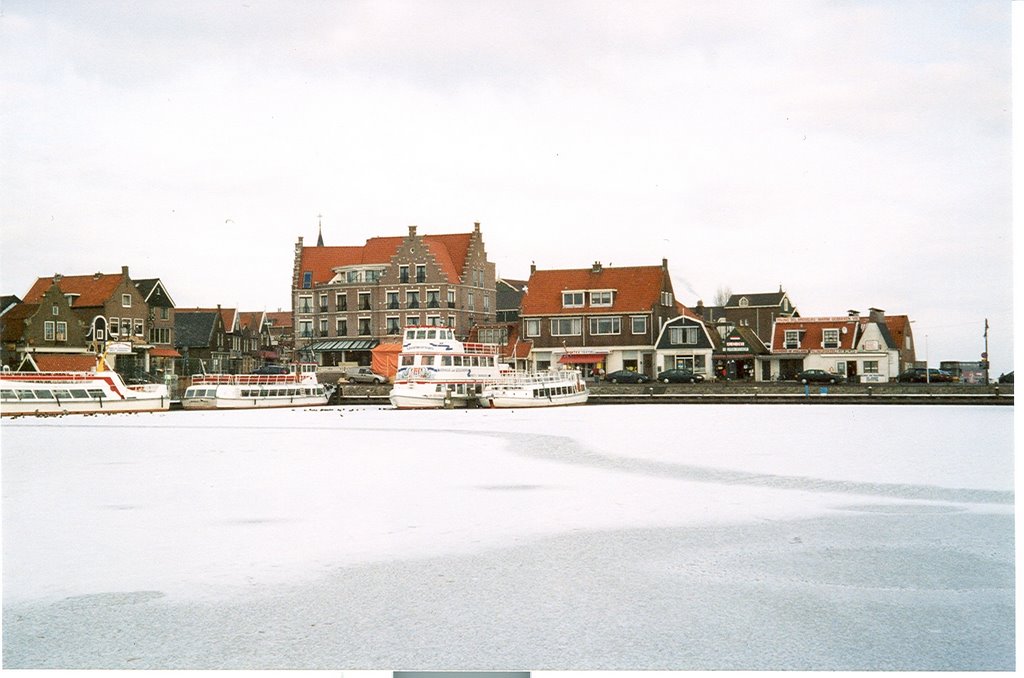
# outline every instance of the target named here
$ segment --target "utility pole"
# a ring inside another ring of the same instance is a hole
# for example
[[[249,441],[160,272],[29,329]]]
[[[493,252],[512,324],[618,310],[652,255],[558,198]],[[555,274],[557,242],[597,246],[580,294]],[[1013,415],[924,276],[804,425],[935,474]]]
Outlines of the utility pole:
[[[984,371],[984,382],[986,386],[989,384],[989,370],[988,349],[988,335],[989,325],[986,317],[984,328],[984,351],[982,354],[982,364]]]

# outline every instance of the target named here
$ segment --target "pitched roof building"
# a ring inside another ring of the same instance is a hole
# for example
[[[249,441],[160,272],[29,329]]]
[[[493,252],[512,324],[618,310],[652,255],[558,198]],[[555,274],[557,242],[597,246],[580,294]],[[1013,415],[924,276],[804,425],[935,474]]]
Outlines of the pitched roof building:
[[[561,270],[539,270],[533,265],[520,311],[523,338],[533,340],[533,366],[540,369],[559,363],[582,365],[586,371],[595,367],[609,372],[621,369],[632,369],[652,375],[655,369],[654,352],[655,341],[663,323],[678,314],[667,263],[663,258],[661,266],[608,267],[596,261],[590,268]]]
[[[361,245],[343,246],[305,246],[301,236],[295,247],[292,283],[292,310],[297,349],[313,352],[323,364],[355,363],[369,365],[371,360],[370,350],[386,337],[398,337],[405,325],[442,325],[454,328],[457,337],[466,337],[474,323],[494,321],[496,308],[495,266],[488,260],[479,223],[475,223],[472,232],[434,235],[419,233],[417,226],[410,226],[407,235],[371,238]]]

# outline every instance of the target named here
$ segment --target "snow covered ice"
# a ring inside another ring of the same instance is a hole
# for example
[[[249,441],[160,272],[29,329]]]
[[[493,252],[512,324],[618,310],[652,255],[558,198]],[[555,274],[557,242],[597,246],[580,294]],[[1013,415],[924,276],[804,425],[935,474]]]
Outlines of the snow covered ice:
[[[1014,668],[1013,444],[1012,407],[623,405],[542,410],[400,411],[377,407],[233,412],[195,412],[5,420],[2,425],[3,519],[3,663],[6,668],[693,669],[1010,670]]]

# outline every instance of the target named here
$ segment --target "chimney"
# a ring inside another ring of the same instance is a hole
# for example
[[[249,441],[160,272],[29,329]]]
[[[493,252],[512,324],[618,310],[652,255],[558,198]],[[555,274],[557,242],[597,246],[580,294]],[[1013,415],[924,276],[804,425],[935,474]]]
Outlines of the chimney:
[[[416,236],[417,230],[417,226],[415,225],[411,225],[407,228],[409,228],[409,236],[411,237]]]
[[[474,222],[474,231],[475,233],[479,233],[480,231],[480,222]]]
[[[122,266],[121,269],[122,274],[125,278],[129,277],[129,267],[127,266]]]
[[[530,271],[531,277],[536,271],[536,266],[535,262],[532,261],[530,267]]]
[[[53,281],[54,283],[58,283],[62,280],[63,276],[59,273],[55,273],[53,277]]]
[[[884,310],[876,308],[869,308],[869,317],[872,322],[884,322],[885,320]]]
[[[667,271],[668,267],[668,262],[667,258],[663,258],[662,261],[662,269],[663,271]]]
[[[600,261],[595,261],[592,267],[592,273],[597,274],[597,273],[601,273],[602,269],[602,265],[601,265]]]
[[[702,300],[698,300],[698,301],[695,308],[699,314],[703,315],[703,311],[704,305]]]
[[[852,309],[847,311],[849,317],[859,317],[860,313],[859,310],[852,310]]]

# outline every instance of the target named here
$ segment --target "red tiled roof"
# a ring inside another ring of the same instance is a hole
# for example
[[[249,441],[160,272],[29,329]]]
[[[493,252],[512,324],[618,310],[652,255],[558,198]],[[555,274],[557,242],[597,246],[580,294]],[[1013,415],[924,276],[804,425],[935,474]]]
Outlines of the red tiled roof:
[[[272,327],[292,327],[292,313],[288,311],[279,311],[277,312],[267,312],[267,317],[270,322]]]
[[[178,358],[182,357],[180,353],[172,348],[160,347],[156,347],[149,350],[150,357],[159,357]]]
[[[123,274],[101,274],[77,276],[64,276],[56,283],[63,294],[79,294],[74,302],[73,307],[88,307],[101,306],[109,300],[123,280]],[[30,302],[37,302],[41,300],[54,281],[52,277],[38,278],[23,300]]]
[[[34,361],[41,371],[91,371],[97,366],[97,357],[92,354],[53,354],[37,353],[32,355]]]
[[[313,285],[329,282],[334,276],[334,268],[346,266],[377,264],[388,264],[406,238],[396,236],[369,238],[363,246],[325,246],[303,247],[301,257],[301,272],[311,271]],[[460,279],[467,255],[472,234],[426,235],[420,236],[450,282],[456,282]]]
[[[785,351],[785,330],[803,330],[800,342],[800,351],[814,350],[822,350],[822,338],[824,329],[840,329],[838,349],[849,350],[855,349],[861,318],[854,316],[838,316],[834,317],[808,318],[776,318],[771,345],[772,352]]]
[[[258,332],[260,329],[261,320],[265,314],[261,310],[256,312],[239,312],[239,321],[241,329],[252,329]]]
[[[522,300],[520,316],[545,315],[590,312],[622,313],[648,311],[660,302],[664,272],[660,266],[642,267],[605,267],[595,274],[590,268],[584,269],[534,271],[528,282],[527,291]],[[612,307],[589,307],[589,298],[585,298],[586,306],[574,309],[563,309],[561,292],[577,290],[615,290]]]
[[[25,327],[24,321],[34,315],[39,308],[39,304],[33,303],[20,303],[13,307],[0,318],[0,327],[2,327],[2,340],[6,342],[16,342],[23,338]]]

